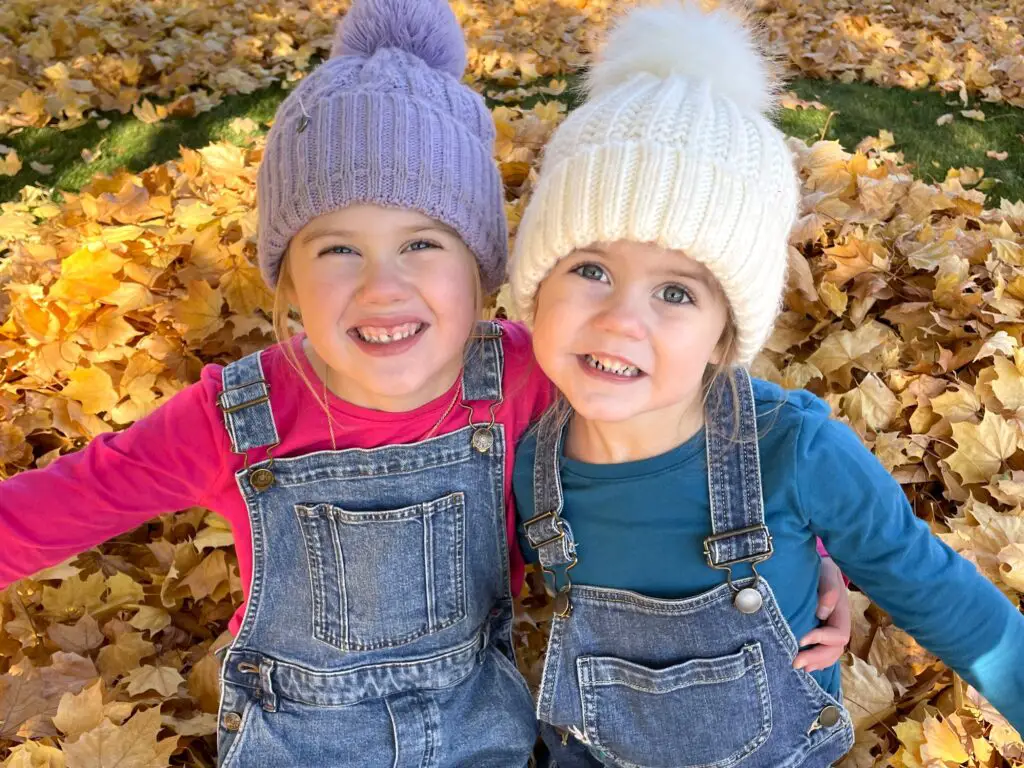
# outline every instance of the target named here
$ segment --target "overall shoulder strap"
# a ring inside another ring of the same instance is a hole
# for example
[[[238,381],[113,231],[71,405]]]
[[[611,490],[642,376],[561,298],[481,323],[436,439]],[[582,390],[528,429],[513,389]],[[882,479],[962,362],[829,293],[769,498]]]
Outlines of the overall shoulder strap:
[[[269,385],[264,377],[260,352],[256,352],[226,366],[222,372],[223,389],[216,402],[222,412],[232,444],[232,451],[241,454],[253,448],[276,445],[280,442],[269,399]]]
[[[706,412],[707,458],[712,534],[704,540],[704,551],[708,564],[715,568],[726,568],[736,564],[748,562],[757,563],[769,558],[773,551],[771,535],[765,524],[758,444],[758,435],[752,381],[746,370],[737,367],[731,376],[719,377],[709,396]]]
[[[564,502],[560,471],[560,457],[571,412],[567,407],[562,414],[551,409],[542,418],[536,429],[537,441],[534,463],[534,504],[535,516],[523,523],[525,535],[530,546],[537,551],[541,566],[558,581],[560,569],[566,571],[574,565],[577,559],[574,537],[568,523],[560,517]]]
[[[502,345],[502,327],[496,322],[484,321],[478,323],[466,353],[462,376],[463,399],[467,401],[503,401],[503,389],[504,351]]]

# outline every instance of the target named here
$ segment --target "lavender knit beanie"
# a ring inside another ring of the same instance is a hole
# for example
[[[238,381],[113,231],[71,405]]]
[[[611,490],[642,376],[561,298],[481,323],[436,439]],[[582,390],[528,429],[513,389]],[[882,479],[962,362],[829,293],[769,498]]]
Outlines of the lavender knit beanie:
[[[460,82],[467,61],[463,34],[446,0],[356,0],[339,26],[331,57],[303,80],[278,109],[258,175],[258,260],[264,278],[273,289],[277,282],[283,256],[291,238],[315,217],[356,203],[414,209],[455,229],[478,260],[484,290],[491,293],[503,282],[507,257],[507,235],[501,179],[493,159],[494,123],[481,96]]]

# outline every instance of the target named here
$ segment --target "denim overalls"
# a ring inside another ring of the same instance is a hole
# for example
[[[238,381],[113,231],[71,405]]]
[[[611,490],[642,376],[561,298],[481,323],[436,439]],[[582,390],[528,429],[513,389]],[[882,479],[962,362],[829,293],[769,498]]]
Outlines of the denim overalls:
[[[708,566],[726,571],[725,583],[710,591],[684,599],[656,599],[629,591],[570,584],[570,570],[578,559],[571,529],[560,516],[563,506],[559,461],[569,415],[543,420],[539,428],[534,477],[537,516],[525,523],[526,536],[537,552],[555,596],[555,609],[537,709],[543,737],[558,768],[602,765],[627,767],[776,768],[832,765],[854,744],[852,726],[846,711],[805,672],[791,668],[799,644],[780,612],[770,587],[753,567],[772,556],[771,536],[764,523],[754,399],[749,375],[737,369],[735,388],[722,376],[712,391],[707,410],[707,443],[712,535],[705,539],[704,548]],[[731,568],[747,563],[752,575],[734,579]]]
[[[224,657],[218,737],[218,765],[246,768],[330,768],[346,766],[393,768],[469,766],[526,767],[537,736],[532,697],[514,662],[511,641],[512,600],[510,595],[504,488],[505,433],[492,414],[502,399],[503,350],[500,325],[481,323],[467,354],[463,376],[464,402],[485,421],[422,442],[369,449],[327,450],[290,458],[272,457],[279,435],[270,403],[258,353],[225,367],[220,403],[234,451],[247,455],[247,466],[235,476],[247,506],[252,530],[253,574],[247,609],[239,632]]]

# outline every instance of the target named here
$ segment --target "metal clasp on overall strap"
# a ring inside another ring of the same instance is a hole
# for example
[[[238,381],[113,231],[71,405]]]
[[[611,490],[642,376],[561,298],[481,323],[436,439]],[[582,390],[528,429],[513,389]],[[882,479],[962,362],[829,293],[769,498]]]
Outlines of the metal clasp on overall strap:
[[[270,384],[262,380],[224,389],[217,398],[216,405],[223,414],[231,414],[247,408],[269,402]],[[235,451],[232,444],[232,452],[243,457],[244,461],[243,469],[247,470],[247,478],[254,489],[258,492],[262,492],[274,485],[275,479],[272,469],[274,461],[272,450],[281,444],[279,439],[275,442],[266,446],[266,452],[269,463],[264,467],[249,469],[250,463],[248,451]],[[227,393],[245,389],[256,385],[261,385],[265,393],[252,400],[247,400],[233,406],[229,406],[225,404],[224,398]]]
[[[739,611],[746,614],[758,613],[763,604],[763,599],[757,587],[761,578],[755,567],[770,558],[774,553],[773,539],[767,526],[761,524],[709,536],[704,539],[703,550],[707,564],[712,568],[726,571],[728,584],[734,595],[734,604]],[[744,557],[733,558],[723,562],[715,562],[711,546],[714,542],[763,531],[767,544],[767,550]],[[739,590],[733,583],[732,566],[750,562],[754,580],[751,585]]]
[[[540,554],[542,547],[566,539],[565,524],[556,511],[549,511],[536,516],[522,523],[527,533],[527,538],[531,546]],[[556,564],[563,566],[557,570],[551,567],[544,566],[541,561],[542,572],[551,575],[554,591],[554,604],[553,608],[555,615],[561,618],[568,618],[572,612],[570,594],[572,585],[569,572],[578,562],[574,544],[566,549],[570,559],[565,563]],[[530,526],[549,518],[552,520],[556,533],[543,541],[535,543],[530,541],[529,532]]]

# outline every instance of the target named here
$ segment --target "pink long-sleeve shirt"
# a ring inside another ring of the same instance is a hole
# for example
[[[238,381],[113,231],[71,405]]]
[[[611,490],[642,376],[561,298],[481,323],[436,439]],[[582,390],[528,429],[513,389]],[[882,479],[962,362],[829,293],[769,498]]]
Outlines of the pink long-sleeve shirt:
[[[177,394],[163,406],[121,432],[100,435],[80,451],[60,458],[44,469],[20,473],[0,484],[0,588],[140,525],[156,515],[199,505],[225,516],[233,530],[245,599],[230,621],[229,629],[236,634],[244,614],[252,572],[252,551],[248,512],[235,482],[235,473],[244,466],[244,457],[234,454],[216,400],[222,389],[221,365],[205,366],[200,381]],[[512,446],[551,401],[551,386],[533,359],[529,334],[521,325],[503,322],[505,399],[494,413],[509,437],[504,480],[512,588],[517,592],[523,575],[523,560],[516,544],[514,507],[511,503]],[[332,448],[325,410],[278,346],[263,351],[262,366],[270,387],[270,401],[282,441],[274,451],[275,457],[290,457]],[[354,406],[328,392],[337,449],[368,448],[415,442],[427,436],[452,401],[457,383],[447,393],[411,412],[391,413]],[[467,410],[456,406],[441,421],[436,434],[454,431],[467,425]],[[300,351],[296,356],[313,385],[321,381]],[[473,422],[488,421],[487,403],[475,404]],[[264,452],[252,451],[253,462],[265,458]]]

